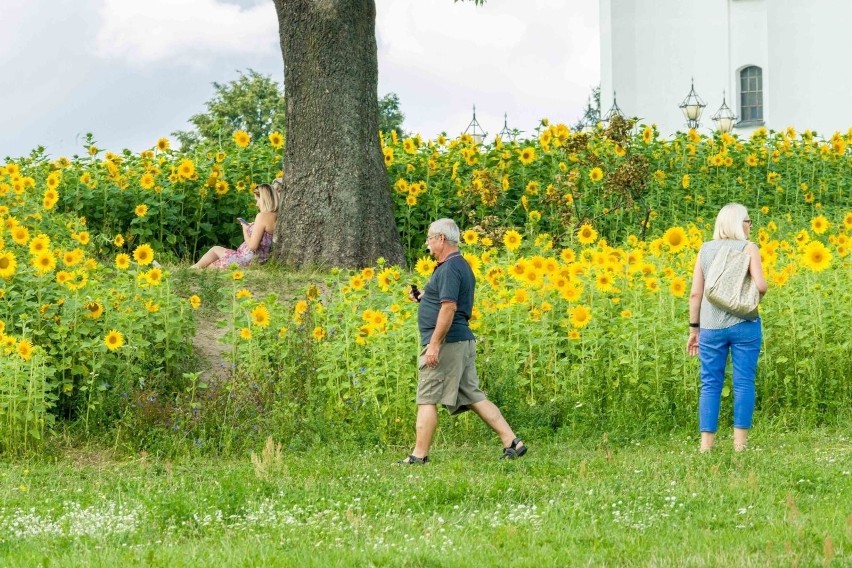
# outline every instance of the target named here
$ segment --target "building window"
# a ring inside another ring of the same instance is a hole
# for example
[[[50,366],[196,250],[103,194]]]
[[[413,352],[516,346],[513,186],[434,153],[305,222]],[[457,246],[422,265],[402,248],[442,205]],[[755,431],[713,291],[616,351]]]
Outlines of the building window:
[[[742,69],[739,74],[740,98],[740,119],[741,123],[763,123],[763,99],[762,68],[755,66],[749,66]]]

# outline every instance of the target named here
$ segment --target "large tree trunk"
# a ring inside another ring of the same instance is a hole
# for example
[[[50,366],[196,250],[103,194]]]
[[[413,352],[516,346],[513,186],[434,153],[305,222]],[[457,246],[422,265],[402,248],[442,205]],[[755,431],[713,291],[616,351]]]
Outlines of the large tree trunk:
[[[284,165],[284,187],[276,234],[276,257],[284,263],[295,266],[333,266],[357,268],[371,265],[381,256],[392,264],[404,264],[404,255],[394,216],[391,195],[378,137],[377,77],[378,73],[374,0],[274,0],[278,14],[280,39],[285,67],[286,128],[287,136]]]

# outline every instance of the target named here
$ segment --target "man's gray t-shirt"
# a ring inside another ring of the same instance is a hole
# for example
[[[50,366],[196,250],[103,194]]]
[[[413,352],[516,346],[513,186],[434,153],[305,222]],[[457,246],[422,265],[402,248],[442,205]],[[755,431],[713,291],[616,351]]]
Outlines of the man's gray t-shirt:
[[[457,303],[453,321],[445,339],[445,343],[450,343],[475,339],[468,324],[472,312],[474,299],[475,277],[467,261],[458,253],[453,253],[436,267],[422,294],[418,310],[418,326],[421,338],[421,345],[428,345],[435,329],[442,301],[452,301]]]

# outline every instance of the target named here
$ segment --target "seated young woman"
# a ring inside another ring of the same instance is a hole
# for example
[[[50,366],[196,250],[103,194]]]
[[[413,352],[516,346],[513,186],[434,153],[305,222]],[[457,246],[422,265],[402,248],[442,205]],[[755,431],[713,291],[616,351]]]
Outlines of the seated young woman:
[[[233,264],[245,266],[255,259],[262,263],[267,259],[271,252],[279,202],[279,194],[268,184],[260,184],[254,188],[254,195],[259,211],[253,222],[249,223],[242,218],[238,219],[243,231],[244,242],[235,251],[221,246],[215,246],[209,249],[191,268],[225,268]]]

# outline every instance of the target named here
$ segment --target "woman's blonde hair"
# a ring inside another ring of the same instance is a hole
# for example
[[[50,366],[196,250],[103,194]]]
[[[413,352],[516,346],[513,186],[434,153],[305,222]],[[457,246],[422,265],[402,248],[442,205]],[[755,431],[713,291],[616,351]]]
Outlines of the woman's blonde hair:
[[[254,188],[259,196],[259,208],[261,212],[277,212],[279,204],[279,199],[278,192],[273,190],[273,188],[268,184],[260,184]]]
[[[743,227],[743,223],[748,217],[748,211],[744,205],[737,203],[729,203],[720,210],[716,218],[713,237],[716,240],[723,239],[746,240],[746,235]]]

